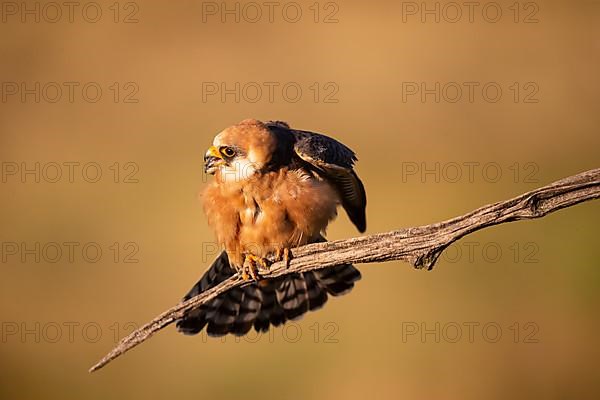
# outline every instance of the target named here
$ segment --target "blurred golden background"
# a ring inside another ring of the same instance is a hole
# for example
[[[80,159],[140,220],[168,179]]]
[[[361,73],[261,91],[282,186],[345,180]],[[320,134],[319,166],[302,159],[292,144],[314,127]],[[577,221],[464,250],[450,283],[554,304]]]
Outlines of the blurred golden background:
[[[1,164],[0,399],[207,398],[414,398],[419,399],[598,398],[600,391],[597,336],[600,278],[598,244],[599,202],[588,202],[536,220],[498,226],[469,236],[450,248],[432,272],[418,271],[403,263],[360,265],[364,277],[349,296],[332,300],[324,309],[263,337],[214,339],[179,335],[172,326],[95,374],[86,370],[126,334],[181,299],[215,256],[209,250],[213,239],[196,196],[208,179],[202,174],[202,154],[218,131],[245,118],[286,120],[294,127],[326,133],[351,146],[359,155],[358,171],[368,192],[367,234],[441,221],[599,165],[600,3],[592,1],[482,2],[472,8],[450,2],[310,2],[149,2],[91,3],[3,2],[0,41],[0,158]],[[343,213],[327,234],[331,240],[358,234]]]

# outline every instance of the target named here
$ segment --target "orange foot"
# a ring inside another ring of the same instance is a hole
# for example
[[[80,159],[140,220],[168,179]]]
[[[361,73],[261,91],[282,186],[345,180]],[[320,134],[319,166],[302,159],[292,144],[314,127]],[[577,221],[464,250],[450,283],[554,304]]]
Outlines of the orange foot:
[[[287,247],[277,248],[275,255],[275,261],[284,261],[286,267],[289,267],[292,256],[290,249],[290,248]]]
[[[258,281],[260,277],[258,273],[259,269],[268,270],[269,268],[268,261],[264,258],[251,254],[247,254],[244,259],[244,262],[241,271],[243,280],[247,280],[252,279]]]

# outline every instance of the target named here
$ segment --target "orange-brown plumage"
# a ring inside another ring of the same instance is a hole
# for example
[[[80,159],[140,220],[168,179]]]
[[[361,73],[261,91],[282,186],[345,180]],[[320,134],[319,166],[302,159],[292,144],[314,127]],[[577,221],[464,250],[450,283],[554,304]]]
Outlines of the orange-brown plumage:
[[[267,265],[266,257],[278,257],[291,248],[324,240],[323,235],[328,224],[337,214],[337,206],[341,204],[360,230],[364,231],[366,198],[362,184],[353,170],[354,153],[344,145],[324,135],[294,130],[282,122],[262,122],[250,118],[226,129],[216,136],[205,157],[205,171],[216,176],[202,194],[203,207],[219,243],[224,247],[227,257],[221,256],[188,296],[207,289],[227,276],[227,270],[258,279],[256,268]],[[320,307],[327,300],[327,294],[338,295],[352,289],[354,281],[360,278],[360,274],[352,265],[342,265],[313,272],[291,275],[263,285],[252,284],[226,301],[221,296],[195,313],[191,313],[177,324],[184,333],[197,333],[207,322],[209,334],[233,333],[243,334],[253,325],[259,331],[296,317],[307,311]]]
[[[323,232],[330,220],[335,217],[339,198],[334,188],[324,181],[310,178],[306,172],[283,168],[276,171],[272,171],[240,181],[230,182],[221,182],[217,179],[207,187],[203,194],[203,205],[210,224],[216,232],[218,242],[225,247],[231,263],[241,267],[244,260],[242,255],[250,253],[262,257],[266,257],[281,248],[292,248],[311,242]]]

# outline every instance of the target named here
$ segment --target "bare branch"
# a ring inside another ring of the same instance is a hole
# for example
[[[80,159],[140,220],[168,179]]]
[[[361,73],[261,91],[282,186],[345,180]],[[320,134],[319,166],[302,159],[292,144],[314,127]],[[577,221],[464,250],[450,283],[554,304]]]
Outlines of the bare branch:
[[[274,263],[268,272],[261,274],[265,278],[272,278],[288,274],[318,269],[345,263],[366,263],[399,260],[406,260],[419,269],[425,268],[431,270],[442,252],[451,244],[466,235],[486,227],[524,219],[532,219],[542,217],[549,213],[586,201],[600,197],[600,167],[569,177],[521,195],[512,199],[484,206],[465,215],[435,224],[404,229],[367,236],[308,245],[294,249],[291,264],[286,268],[283,262]],[[230,289],[247,283],[236,274],[220,284],[164,312],[120,341],[115,348],[90,369],[90,373],[97,370],[127,351],[145,341],[158,331],[181,318],[187,312],[196,308]]]

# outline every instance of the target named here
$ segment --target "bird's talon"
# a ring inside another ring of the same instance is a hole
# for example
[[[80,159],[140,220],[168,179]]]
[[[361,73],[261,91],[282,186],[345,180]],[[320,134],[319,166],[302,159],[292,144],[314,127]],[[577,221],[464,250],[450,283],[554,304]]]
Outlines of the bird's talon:
[[[261,278],[258,272],[260,269],[268,271],[269,267],[267,260],[261,257],[249,254],[245,258],[243,268],[242,277],[246,276],[247,277],[257,281]]]
[[[284,247],[284,255],[283,257],[286,268],[289,267],[292,256],[290,249],[286,247],[285,249]]]
[[[258,267],[263,269],[264,270],[269,270],[269,266],[265,258],[259,258],[258,261]]]
[[[242,270],[241,273],[241,278],[245,281],[249,280],[250,277],[249,276],[247,272],[245,271],[247,270]]]
[[[282,248],[278,248],[276,251],[275,257],[275,261],[284,261],[285,268],[289,267],[291,259],[291,252],[289,248],[288,247],[284,247]]]
[[[244,266],[241,272],[241,276],[244,281],[253,280],[258,280],[258,275],[256,271],[256,267],[254,266],[248,265],[244,265]]]

